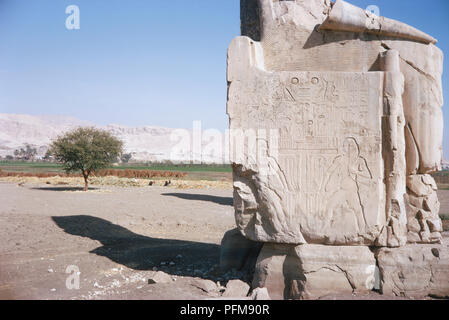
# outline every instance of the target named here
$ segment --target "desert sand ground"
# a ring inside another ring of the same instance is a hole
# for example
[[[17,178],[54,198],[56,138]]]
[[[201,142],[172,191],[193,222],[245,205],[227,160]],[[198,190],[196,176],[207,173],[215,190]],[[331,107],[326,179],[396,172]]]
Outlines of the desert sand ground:
[[[205,292],[190,285],[189,281],[196,277],[217,281],[222,280],[213,267],[219,263],[220,242],[224,233],[235,226],[232,203],[232,189],[216,190],[188,190],[159,187],[136,188],[108,187],[95,187],[87,193],[77,191],[70,187],[56,187],[47,185],[0,183],[0,298],[33,299],[202,299],[210,297]],[[155,266],[176,278],[175,285],[148,285],[146,279]],[[66,269],[70,264],[79,267],[81,281],[79,290],[67,290],[66,285]]]
[[[225,232],[235,227],[232,200],[232,188],[183,189],[166,187],[135,187],[93,186],[89,192],[85,193],[71,187],[32,183],[20,184],[0,181],[0,299],[205,299],[219,297],[218,293],[207,293],[192,285],[195,279],[209,279],[222,284],[234,275],[223,275],[218,269],[221,238]],[[66,288],[67,266],[78,266],[80,273],[80,290],[70,290]],[[155,267],[167,273],[175,280],[169,284],[147,284],[148,277]],[[449,212],[449,191],[440,191],[443,212]]]

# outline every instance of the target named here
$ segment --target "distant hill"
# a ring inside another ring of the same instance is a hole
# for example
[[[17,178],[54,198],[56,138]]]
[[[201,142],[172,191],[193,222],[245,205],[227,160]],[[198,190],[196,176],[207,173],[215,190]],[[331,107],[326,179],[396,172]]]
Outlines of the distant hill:
[[[132,160],[141,161],[156,161],[173,160],[171,154],[175,146],[180,143],[171,136],[179,129],[166,128],[153,126],[135,127],[130,127],[119,125],[98,126],[90,122],[71,117],[63,116],[40,116],[17,114],[0,114],[0,156],[13,155],[15,150],[27,144],[37,148],[39,157],[43,156],[52,140],[62,133],[81,126],[93,126],[107,130],[125,142],[125,153],[132,153]],[[187,151],[182,151],[177,153],[176,159],[186,161],[191,160],[191,153],[187,147]],[[207,162],[222,163],[223,155],[209,157]],[[207,159],[203,155],[203,160]]]

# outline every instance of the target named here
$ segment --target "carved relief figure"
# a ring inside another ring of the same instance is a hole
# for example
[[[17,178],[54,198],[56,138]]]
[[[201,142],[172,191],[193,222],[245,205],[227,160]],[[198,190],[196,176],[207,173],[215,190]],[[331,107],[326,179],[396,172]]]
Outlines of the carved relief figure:
[[[357,227],[359,232],[365,232],[368,226],[367,225],[364,209],[360,194],[361,185],[369,185],[372,179],[372,175],[364,158],[360,156],[360,149],[357,141],[353,138],[346,138],[343,143],[341,152],[343,153],[336,157],[328,171],[324,183],[324,191],[330,195],[326,208],[326,212],[328,221],[333,221],[336,211],[340,208],[346,206],[352,211],[356,218],[357,222]]]

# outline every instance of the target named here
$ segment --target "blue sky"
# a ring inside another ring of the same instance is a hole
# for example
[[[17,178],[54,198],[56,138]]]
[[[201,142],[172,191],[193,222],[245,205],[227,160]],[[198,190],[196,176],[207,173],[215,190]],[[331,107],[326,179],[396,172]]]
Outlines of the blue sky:
[[[239,0],[174,0],[166,1],[144,0],[0,0],[0,113],[55,114],[69,115],[99,124],[117,123],[130,126],[149,125],[190,128],[193,120],[201,120],[205,129],[213,127],[223,131],[229,124],[225,113],[226,95],[226,57],[227,47],[231,40],[239,34]],[[348,0],[353,4],[365,8],[369,5],[378,5],[381,15],[403,21],[436,37],[439,41],[438,46],[445,52],[449,52],[449,0]],[[80,7],[81,30],[67,30],[65,26],[66,15],[65,8],[72,3]],[[449,80],[448,71],[443,75],[444,97],[449,100]],[[445,157],[449,158],[449,130],[445,130]],[[445,124],[449,129],[449,112],[445,112]],[[446,59],[445,70],[449,67]]]

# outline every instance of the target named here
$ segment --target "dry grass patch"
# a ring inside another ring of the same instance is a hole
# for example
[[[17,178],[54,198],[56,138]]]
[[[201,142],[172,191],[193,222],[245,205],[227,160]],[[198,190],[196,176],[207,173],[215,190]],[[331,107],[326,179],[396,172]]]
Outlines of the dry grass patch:
[[[0,181],[12,183],[16,183],[21,185],[28,184],[55,186],[80,187],[84,185],[84,181],[82,177],[75,177],[57,176],[45,178],[38,177],[18,176],[8,176],[6,177],[0,177]],[[98,177],[94,176],[88,180],[91,186],[103,186],[126,187],[163,187],[167,180],[163,179],[156,179],[151,182],[153,182],[152,186],[149,186],[150,180],[146,179],[130,178],[122,178],[110,176],[104,177]],[[183,189],[232,189],[232,182],[228,181],[213,181],[199,180],[195,181],[185,180],[168,180],[171,182],[169,186],[170,188]]]

